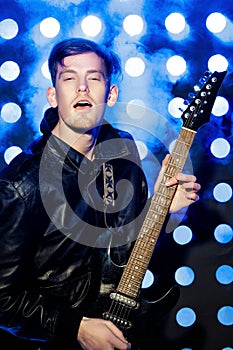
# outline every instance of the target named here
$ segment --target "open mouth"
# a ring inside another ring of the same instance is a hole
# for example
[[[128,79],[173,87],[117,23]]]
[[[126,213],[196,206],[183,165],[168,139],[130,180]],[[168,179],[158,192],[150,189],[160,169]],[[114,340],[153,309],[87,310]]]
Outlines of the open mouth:
[[[92,106],[92,105],[89,101],[85,100],[81,101],[79,101],[76,103],[75,104],[73,107],[76,108],[91,108]]]

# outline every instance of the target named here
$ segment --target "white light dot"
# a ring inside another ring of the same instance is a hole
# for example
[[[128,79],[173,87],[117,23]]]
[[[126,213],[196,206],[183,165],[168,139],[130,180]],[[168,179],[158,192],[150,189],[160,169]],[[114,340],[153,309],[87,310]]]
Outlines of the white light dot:
[[[185,28],[186,22],[184,16],[179,13],[171,13],[165,20],[165,26],[168,31],[175,34],[181,33]]]
[[[189,243],[191,241],[192,237],[192,232],[190,228],[184,225],[179,225],[173,232],[173,237],[175,241],[179,244],[183,245]]]
[[[222,138],[216,138],[211,144],[210,149],[213,155],[218,158],[223,158],[227,156],[229,154],[230,150],[230,145],[228,141],[226,139]]]
[[[146,157],[148,153],[148,149],[144,142],[140,141],[136,141],[136,143],[140,157],[141,160],[145,158],[146,158]]]
[[[171,75],[175,76],[179,76],[183,74],[186,70],[186,62],[183,57],[176,55],[173,56],[167,60],[166,66],[167,70]]]
[[[126,110],[128,115],[133,119],[142,119],[145,114],[145,104],[142,100],[138,99],[132,99],[127,105]]]
[[[176,320],[178,324],[184,327],[188,327],[192,325],[195,321],[196,319],[196,315],[194,311],[190,308],[188,307],[184,307],[177,312],[176,316]]]
[[[174,140],[170,142],[169,147],[169,153],[171,154],[173,150],[177,140],[175,138]]]
[[[17,21],[16,23],[13,19],[7,18],[9,19],[4,19],[4,20],[0,22],[0,36],[3,38],[8,40],[14,38],[18,33],[18,26]]]
[[[227,306],[227,305],[222,307],[218,310],[217,317],[220,323],[226,326],[232,326],[233,324],[233,307],[231,306]]]
[[[133,77],[137,77],[141,76],[144,72],[145,68],[145,64],[143,60],[141,58],[137,57],[132,57],[128,59],[125,64],[125,70],[128,75]]]
[[[11,81],[16,80],[20,73],[20,69],[17,63],[13,61],[7,61],[3,63],[0,68],[0,73],[2,78],[7,81]]]
[[[226,58],[222,55],[218,54],[211,56],[208,61],[208,69],[212,72],[216,71],[219,72],[226,71],[228,67],[228,62]]]
[[[216,271],[216,278],[218,282],[225,285],[229,284],[233,282],[233,268],[229,265],[222,265],[218,267]]]
[[[223,31],[226,26],[226,20],[225,16],[220,13],[216,12],[211,14],[207,17],[206,24],[207,29],[213,33],[219,33]]]
[[[12,146],[8,148],[7,148],[4,154],[4,158],[6,163],[9,164],[12,159],[20,153],[22,152],[22,149],[20,147],[16,146]]]
[[[216,116],[222,116],[226,114],[229,110],[229,104],[227,100],[223,97],[221,96],[217,96],[214,103],[211,113]]]
[[[132,36],[140,34],[143,30],[144,23],[142,18],[138,15],[131,14],[126,17],[123,22],[123,27],[126,32],[130,35]]]
[[[233,231],[230,225],[225,224],[221,224],[217,226],[214,231],[214,236],[217,241],[224,244],[230,242],[232,240],[233,236]]]
[[[175,97],[169,102],[168,107],[168,112],[175,118],[180,118],[183,112],[183,111],[188,107],[184,105],[184,99],[179,97]]]
[[[219,202],[226,202],[231,199],[232,195],[232,189],[230,185],[226,183],[219,183],[214,187],[213,194],[215,199]]]
[[[4,105],[1,110],[1,116],[3,120],[9,123],[14,123],[21,117],[22,113],[21,109],[17,104],[9,102]]]
[[[53,38],[57,36],[60,31],[60,24],[57,19],[56,19],[52,17],[48,17],[41,21],[40,26],[40,30],[42,35],[48,38]]]
[[[102,28],[102,23],[99,17],[91,15],[89,15],[82,20],[81,25],[82,31],[87,35],[92,37],[96,36],[101,32]]]
[[[183,266],[179,268],[178,268],[175,273],[175,279],[180,285],[185,286],[190,285],[193,281],[195,276],[194,273],[193,269],[187,266]]]
[[[51,78],[48,66],[48,61],[46,61],[46,63],[45,61],[41,67],[41,70],[42,74],[45,78],[50,80]]]
[[[153,273],[149,270],[147,268],[142,284],[142,288],[146,288],[150,287],[153,283],[154,281],[154,277]]]

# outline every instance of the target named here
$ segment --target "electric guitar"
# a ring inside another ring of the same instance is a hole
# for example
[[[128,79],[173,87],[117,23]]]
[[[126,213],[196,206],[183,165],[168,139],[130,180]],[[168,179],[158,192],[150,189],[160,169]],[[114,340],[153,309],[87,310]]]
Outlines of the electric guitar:
[[[198,128],[209,121],[211,113],[216,97],[227,71],[222,72],[206,73],[204,79],[204,84],[193,98],[181,116],[183,123],[181,130],[175,144],[164,173],[157,189],[152,198],[150,206],[128,261],[124,267],[118,282],[118,286],[114,289],[109,291],[107,289],[103,292],[108,294],[110,308],[102,313],[102,318],[112,321],[116,326],[122,330],[132,345],[132,349],[139,350],[148,350],[151,340],[145,340],[148,329],[153,326],[153,322],[159,322],[163,314],[167,312],[175,304],[179,297],[179,292],[178,287],[174,286],[156,301],[149,302],[141,298],[141,286],[156,244],[176,190],[176,186],[168,187],[164,184],[177,173],[182,171]],[[154,336],[152,327],[150,335]],[[106,308],[105,301],[102,308]]]

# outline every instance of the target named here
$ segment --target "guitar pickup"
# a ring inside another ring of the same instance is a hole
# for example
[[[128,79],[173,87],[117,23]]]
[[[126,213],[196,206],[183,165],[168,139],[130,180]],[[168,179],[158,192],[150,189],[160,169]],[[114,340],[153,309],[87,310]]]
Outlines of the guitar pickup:
[[[110,295],[110,298],[115,301],[125,305],[133,309],[138,309],[140,305],[136,300],[124,295],[120,294],[116,292],[112,292]]]

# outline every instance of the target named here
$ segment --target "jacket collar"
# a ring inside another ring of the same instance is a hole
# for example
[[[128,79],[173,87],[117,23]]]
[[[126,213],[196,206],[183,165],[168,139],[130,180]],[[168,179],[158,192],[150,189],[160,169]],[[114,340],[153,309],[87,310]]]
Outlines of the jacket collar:
[[[120,158],[125,157],[130,154],[129,150],[124,139],[120,134],[120,130],[113,128],[113,126],[104,119],[101,127],[99,133],[96,146],[94,152],[95,156],[95,160],[99,161],[102,163],[110,159]],[[40,129],[42,133],[48,140],[52,135],[52,131],[58,122],[59,117],[57,108],[50,108],[46,110],[43,120],[40,125]],[[78,165],[82,161],[84,157],[78,152],[65,143],[61,140],[54,136],[56,143],[68,156],[70,158]]]

